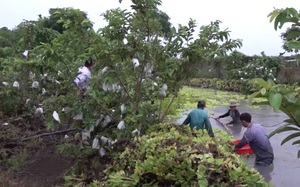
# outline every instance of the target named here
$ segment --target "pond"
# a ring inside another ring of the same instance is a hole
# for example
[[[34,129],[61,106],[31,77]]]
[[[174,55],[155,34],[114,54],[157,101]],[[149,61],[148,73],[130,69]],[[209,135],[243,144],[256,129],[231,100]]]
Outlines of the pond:
[[[273,136],[270,140],[273,147],[275,157],[273,167],[259,169],[261,174],[265,177],[266,180],[277,187],[299,187],[300,179],[298,179],[300,171],[300,159],[297,159],[297,155],[299,148],[298,146],[293,146],[292,141],[288,142],[281,146],[281,141],[290,133],[283,133]],[[271,107],[267,106],[262,106],[259,108],[255,108],[251,107],[244,102],[240,102],[239,106],[237,108],[241,113],[246,112],[251,113],[253,122],[257,122],[263,125],[269,133],[281,125],[283,120],[287,119],[287,117],[284,113],[280,112],[275,112]],[[246,129],[247,128],[242,127],[239,129],[232,129],[233,135],[236,139],[240,139],[243,135]],[[212,112],[217,116],[224,114],[228,110],[228,106],[221,106],[215,108]],[[252,155],[247,157],[243,158],[247,162],[249,167],[254,167],[254,160],[255,156]],[[214,128],[224,129],[215,120],[211,118],[210,120],[213,127]],[[231,120],[230,116],[226,118],[222,118],[221,121],[225,124]],[[177,122],[182,123],[186,116],[186,114],[179,119],[178,118]]]

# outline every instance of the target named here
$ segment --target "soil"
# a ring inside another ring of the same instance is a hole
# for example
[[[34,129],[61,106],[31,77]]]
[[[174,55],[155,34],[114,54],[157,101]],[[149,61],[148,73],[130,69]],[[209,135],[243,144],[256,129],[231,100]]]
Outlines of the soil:
[[[5,181],[0,182],[0,187],[4,186],[21,187],[39,187],[41,186],[46,187],[63,186],[64,180],[63,178],[66,171],[72,166],[72,162],[65,158],[60,155],[56,150],[55,146],[50,146],[39,150],[36,154],[32,155],[30,159],[28,160],[26,165],[21,171],[11,174],[9,171],[3,172],[4,174]]]

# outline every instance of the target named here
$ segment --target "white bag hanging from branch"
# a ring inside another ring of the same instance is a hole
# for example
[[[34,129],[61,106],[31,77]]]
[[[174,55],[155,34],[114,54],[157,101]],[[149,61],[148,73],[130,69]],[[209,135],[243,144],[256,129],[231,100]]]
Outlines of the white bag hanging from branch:
[[[32,80],[36,78],[36,77],[35,73],[29,72],[29,79]]]
[[[29,52],[30,51],[26,50],[22,53],[23,55],[23,57],[24,55],[27,59],[28,57]]]
[[[102,124],[102,127],[105,127],[106,126],[112,121],[110,116],[108,115],[106,115]]]
[[[102,89],[105,91],[109,90],[108,89],[108,85],[104,82],[102,85]]]
[[[13,87],[18,88],[20,87],[19,83],[16,81],[15,82],[14,80]]]
[[[104,118],[104,115],[102,114],[101,113],[100,118],[97,119],[95,126],[96,127],[99,125]]]
[[[32,88],[38,88],[39,87],[39,83],[37,81],[33,81],[32,84]]]
[[[125,129],[125,123],[123,119],[122,121],[120,121],[117,127],[120,131],[121,130]]]
[[[132,134],[138,135],[139,136],[140,135],[140,131],[138,129],[134,129],[136,130],[132,131]]]
[[[45,88],[42,88],[42,95],[46,94],[46,92]]]
[[[126,110],[126,108],[125,104],[123,104],[120,106],[121,114],[121,115],[125,114]]]
[[[168,88],[167,84],[164,84],[161,89],[162,91],[166,92]]]
[[[134,68],[137,68],[139,65],[139,60],[137,58],[133,58],[132,61]]]
[[[41,107],[37,107],[39,108],[36,108],[34,115],[35,117],[39,117],[42,116],[43,112],[43,108]]]
[[[95,126],[96,127],[100,124],[101,120],[102,119],[97,119]]]
[[[109,137],[107,142],[110,146],[112,143],[112,139],[110,138]]]
[[[106,153],[105,149],[101,147],[99,151],[99,155],[102,157],[106,155]]]
[[[92,143],[92,148],[95,149],[100,149],[99,140],[98,138],[94,138],[93,142]]]
[[[159,93],[159,98],[165,98],[166,96],[166,92],[161,90]]]
[[[55,111],[54,110],[52,117],[53,115],[53,117],[56,121],[60,123],[60,121],[59,114]]]
[[[72,119],[77,120],[82,120],[83,118],[83,114],[84,113],[80,112]]]
[[[161,88],[159,93],[159,97],[161,98],[165,98],[167,94],[166,95],[167,88],[168,88],[166,84],[164,84]]]
[[[107,73],[108,68],[106,65],[102,70],[101,73],[102,76],[106,71]]]
[[[145,73],[145,77],[148,78],[152,76],[153,68],[154,70],[152,63],[147,63],[144,69]]]
[[[82,140],[86,140],[90,138],[90,133],[84,132],[81,133],[82,136]]]
[[[27,105],[29,103],[30,99],[26,99],[25,105]]]
[[[121,90],[121,86],[117,84],[112,84],[112,90],[113,92],[117,92],[117,93]]]
[[[125,37],[123,40],[123,44],[125,45],[129,42],[128,41]]]
[[[104,145],[108,142],[108,138],[103,136],[101,136],[100,140],[102,145]]]

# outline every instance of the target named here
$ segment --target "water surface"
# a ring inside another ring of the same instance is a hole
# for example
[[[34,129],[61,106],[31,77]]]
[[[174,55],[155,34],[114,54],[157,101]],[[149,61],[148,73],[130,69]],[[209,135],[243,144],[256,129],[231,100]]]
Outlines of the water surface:
[[[300,187],[300,159],[297,159],[297,154],[300,147],[292,145],[292,141],[288,142],[281,146],[281,141],[291,133],[286,131],[285,133],[281,133],[274,136],[270,139],[274,152],[275,157],[273,167],[269,167],[257,168],[264,177],[269,182],[277,187]],[[250,113],[252,116],[252,121],[262,124],[266,129],[268,133],[269,133],[278,127],[283,124],[282,121],[288,118],[284,113],[274,111],[271,107],[267,106],[261,106],[260,109],[254,108],[248,106],[244,103],[240,103],[240,104],[237,108],[241,113],[246,112]],[[242,127],[240,128],[235,128],[229,127],[232,131],[233,135],[236,139],[240,139],[247,128]],[[225,113],[229,109],[226,105],[222,107],[218,107],[213,110],[216,117]],[[249,167],[254,167],[254,161],[255,157],[256,156],[252,155],[245,159]],[[210,120],[213,128],[223,129],[221,125],[211,118]],[[225,118],[220,119],[224,124],[232,120],[230,117]],[[178,119],[177,122],[182,123],[186,117],[185,114],[182,118]]]

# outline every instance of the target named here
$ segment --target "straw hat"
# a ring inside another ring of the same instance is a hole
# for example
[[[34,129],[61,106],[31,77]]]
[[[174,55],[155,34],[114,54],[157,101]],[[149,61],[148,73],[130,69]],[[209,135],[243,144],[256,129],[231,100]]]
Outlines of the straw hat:
[[[230,101],[229,107],[236,107],[237,105],[237,103],[233,101],[231,103]]]

